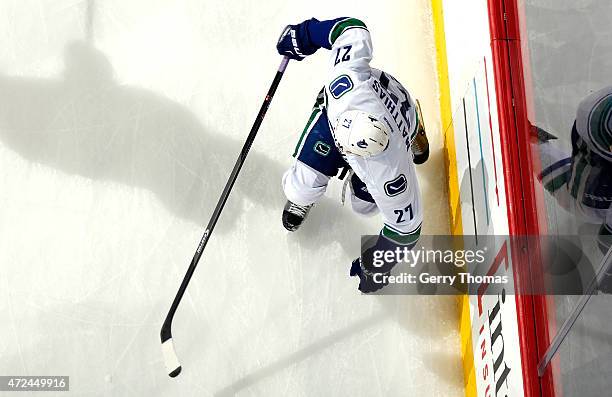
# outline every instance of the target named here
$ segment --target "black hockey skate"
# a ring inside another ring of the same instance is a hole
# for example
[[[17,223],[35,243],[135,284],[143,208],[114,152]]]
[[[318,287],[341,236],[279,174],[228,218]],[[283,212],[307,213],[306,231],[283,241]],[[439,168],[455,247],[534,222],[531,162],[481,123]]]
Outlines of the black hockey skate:
[[[416,110],[418,122],[417,127],[417,134],[412,142],[411,147],[413,154],[413,160],[415,164],[422,164],[426,162],[429,156],[429,145],[425,129],[423,118],[421,111],[420,104],[418,100],[416,100]]]
[[[282,222],[284,227],[289,231],[296,231],[301,225],[308,214],[313,205],[302,206],[291,202],[288,199],[284,208],[282,216]]]

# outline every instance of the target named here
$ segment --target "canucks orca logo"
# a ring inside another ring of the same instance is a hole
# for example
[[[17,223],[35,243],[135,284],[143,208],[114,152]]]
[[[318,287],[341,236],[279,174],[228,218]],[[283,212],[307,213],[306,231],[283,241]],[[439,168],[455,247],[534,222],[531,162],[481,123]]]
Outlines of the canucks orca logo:
[[[341,75],[331,82],[329,86],[329,90],[332,95],[336,100],[354,88],[353,87],[353,83],[351,79],[348,75]]]
[[[398,195],[406,191],[407,187],[407,180],[404,174],[400,174],[399,176],[392,180],[385,183],[384,188],[385,192],[388,196],[393,197]]]
[[[356,145],[360,148],[364,149],[368,147],[368,145],[365,140],[365,139],[360,140],[362,141],[358,141]]]
[[[331,147],[325,143],[321,141],[317,141],[314,146],[314,151],[324,157],[328,155],[329,155],[330,151],[331,151]]]

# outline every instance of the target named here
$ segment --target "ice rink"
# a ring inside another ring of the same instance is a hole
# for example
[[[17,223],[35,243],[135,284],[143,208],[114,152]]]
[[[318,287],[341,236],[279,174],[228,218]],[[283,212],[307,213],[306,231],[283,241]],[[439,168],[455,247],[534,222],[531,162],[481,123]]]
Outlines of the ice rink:
[[[72,396],[463,396],[456,297],[363,296],[357,290],[357,279],[347,277],[352,260],[359,255],[359,235],[379,232],[380,218],[361,218],[339,203],[341,182],[334,181],[325,200],[313,209],[303,229],[290,236],[279,222],[285,199],[279,183],[324,77],[327,55],[324,49],[302,63],[290,63],[252,150],[176,316],[172,332],[184,372],[176,379],[169,378],[162,362],[159,329],[281,58],[274,49],[282,27],[315,16],[321,19],[342,16],[362,17],[372,33],[376,66],[394,74],[422,103],[433,152],[428,163],[417,168],[425,201],[424,234],[448,233],[448,211],[429,0],[268,2],[186,0],[4,0],[0,2],[0,319],[0,375],[69,375]]]

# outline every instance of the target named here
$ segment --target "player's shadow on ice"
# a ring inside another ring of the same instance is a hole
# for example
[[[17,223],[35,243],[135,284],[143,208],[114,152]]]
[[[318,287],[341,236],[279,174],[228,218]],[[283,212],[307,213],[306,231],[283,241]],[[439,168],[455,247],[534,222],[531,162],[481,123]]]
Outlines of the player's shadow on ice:
[[[118,84],[114,77],[114,71],[107,57],[94,47],[82,42],[76,42],[66,47],[64,74],[56,79],[41,79],[0,75],[0,142],[30,162],[52,167],[62,172],[99,181],[108,181],[145,189],[153,193],[170,212],[183,219],[202,225],[208,221],[243,143],[204,129],[200,121],[184,106],[149,90],[132,86]],[[235,220],[243,211],[243,200],[248,199],[260,206],[272,209],[277,217],[270,219],[270,224],[264,226],[282,228],[280,217],[285,200],[280,187],[280,180],[285,166],[252,149],[234,188],[217,228],[217,232],[226,232],[234,226]],[[338,211],[336,216],[342,218],[339,223],[357,226],[360,220]],[[346,240],[351,237],[330,233],[330,239]],[[332,200],[325,200],[319,207],[328,209]]]

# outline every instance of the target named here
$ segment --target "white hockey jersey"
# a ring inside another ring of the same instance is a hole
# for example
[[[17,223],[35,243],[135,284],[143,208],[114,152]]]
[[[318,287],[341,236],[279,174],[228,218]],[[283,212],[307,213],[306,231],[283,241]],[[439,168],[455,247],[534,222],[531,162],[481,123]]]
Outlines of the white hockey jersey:
[[[332,128],[342,113],[349,110],[360,110],[370,114],[387,125],[391,133],[388,147],[380,154],[367,158],[349,154],[345,156],[347,162],[366,186],[382,214],[384,225],[382,234],[397,241],[410,241],[410,236],[419,235],[423,216],[420,193],[411,151],[410,144],[416,134],[417,116],[414,102],[407,90],[391,75],[370,67],[372,56],[372,46],[370,34],[363,23],[354,19],[350,21],[339,22],[330,33],[331,55],[329,62],[329,73],[325,88],[325,95],[327,114]]]

